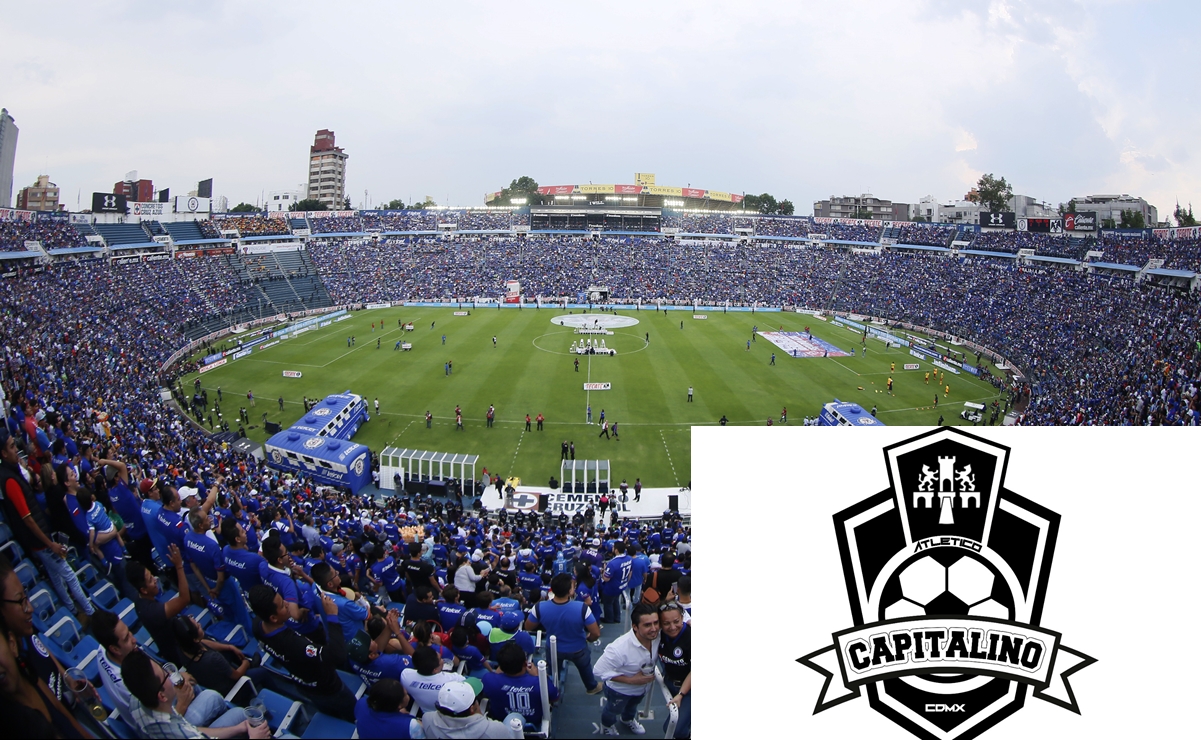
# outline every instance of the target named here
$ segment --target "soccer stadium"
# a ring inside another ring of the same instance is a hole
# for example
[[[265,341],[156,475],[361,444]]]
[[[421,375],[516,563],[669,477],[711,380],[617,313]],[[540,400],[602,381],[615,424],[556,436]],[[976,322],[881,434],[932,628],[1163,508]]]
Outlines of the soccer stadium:
[[[601,202],[564,206],[264,213],[119,215],[4,211],[0,222],[7,414],[4,436],[0,578],[5,626],[42,680],[69,703],[58,720],[94,736],[159,737],[176,716],[196,728],[232,728],[257,737],[400,737],[490,723],[511,736],[576,737],[595,731],[690,735],[691,427],[697,425],[1197,425],[1200,239],[1195,229],[1105,231],[1085,238],[953,225],[771,216]],[[657,613],[664,646],[634,691],[619,681],[638,650],[632,636]]]

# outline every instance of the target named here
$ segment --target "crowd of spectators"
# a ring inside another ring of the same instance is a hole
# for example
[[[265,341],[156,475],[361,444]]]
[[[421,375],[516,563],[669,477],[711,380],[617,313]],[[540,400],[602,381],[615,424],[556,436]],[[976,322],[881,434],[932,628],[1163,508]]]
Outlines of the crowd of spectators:
[[[915,223],[904,224],[900,229],[899,242],[905,244],[948,247],[952,239],[957,232],[956,227],[939,224]]]
[[[513,218],[510,211],[465,210],[456,210],[436,211],[438,224],[456,224],[458,230],[484,230],[493,231],[500,230],[507,231],[513,228]]]
[[[215,441],[160,401],[158,390],[164,383],[183,393],[174,373],[160,377],[161,361],[185,342],[180,328],[193,316],[238,300],[216,257],[117,265],[98,260],[49,266],[45,271],[0,281],[5,393],[11,408],[0,435],[4,450],[6,523],[27,556],[34,557],[59,602],[103,648],[106,688],[120,716],[149,732],[193,732],[195,727],[256,733],[219,694],[243,674],[263,688],[281,688],[281,679],[247,662],[239,644],[216,639],[236,623],[256,634],[258,646],[310,685],[289,685],[310,707],[356,723],[362,737],[374,737],[397,709],[420,692],[414,684],[436,643],[453,647],[453,660],[492,659],[496,685],[525,671],[524,655],[505,655],[490,629],[521,647],[533,642],[519,636],[525,612],[541,601],[553,612],[552,574],[576,573],[566,592],[597,620],[614,622],[614,614],[599,611],[617,587],[638,600],[644,579],[666,598],[676,593],[690,605],[688,588],[673,588],[689,571],[688,531],[670,517],[653,524],[594,515],[554,519],[492,516],[444,502],[389,500],[385,507],[270,470],[253,456],[237,454],[226,441]],[[5,636],[14,633],[21,660],[33,660],[50,686],[62,687],[64,664],[36,657],[43,642],[21,607],[28,592],[18,574],[0,564]],[[129,625],[93,601],[101,581],[83,591],[74,570],[86,560],[136,606],[136,618],[155,640],[136,644]],[[50,722],[95,732],[81,703],[73,712],[70,692],[59,691]],[[334,667],[356,672],[373,687],[362,700],[348,699]],[[410,624],[389,608],[403,605],[408,615],[432,608],[442,626],[432,644],[428,624]],[[147,657],[173,658],[193,676],[173,689],[162,686],[169,673]],[[363,654],[347,652],[345,642],[362,628],[374,642]],[[200,625],[198,606],[225,613],[222,621]],[[72,544],[72,553],[39,539],[30,520],[45,534]],[[397,528],[408,525],[425,533],[407,548]],[[303,603],[307,615],[289,627],[290,604]],[[217,389],[205,388],[213,407],[232,402]],[[595,683],[584,659],[574,657],[585,683]],[[45,514],[32,520],[19,516],[31,506]],[[195,286],[216,288],[206,302]],[[455,588],[469,570],[470,591]],[[34,724],[25,734],[45,733],[44,724]],[[416,256],[434,245],[413,243]],[[161,583],[173,591],[156,601]],[[427,719],[442,722],[436,705]]]
[[[201,232],[202,238],[209,239],[221,238],[220,229],[220,221],[215,221],[207,219],[202,219],[195,222]]]
[[[357,216],[348,217],[342,216],[326,216],[316,215],[308,219],[314,234],[343,233],[360,233],[364,231],[362,220]]]
[[[53,249],[88,246],[85,237],[72,225],[66,221],[49,221],[2,220],[0,224],[0,251],[25,251],[25,241],[39,241],[45,250]]]
[[[287,219],[281,218],[275,218],[258,215],[244,215],[240,216],[228,216],[215,222],[219,229],[235,229],[243,236],[256,236],[285,235],[289,234]]]
[[[424,210],[407,210],[405,211],[390,211],[373,213],[365,212],[360,214],[364,229],[391,232],[436,231],[436,217],[434,211]]]

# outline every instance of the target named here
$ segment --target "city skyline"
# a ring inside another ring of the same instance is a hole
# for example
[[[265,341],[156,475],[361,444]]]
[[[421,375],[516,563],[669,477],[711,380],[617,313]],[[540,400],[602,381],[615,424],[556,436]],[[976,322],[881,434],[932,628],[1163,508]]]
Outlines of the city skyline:
[[[78,6],[53,25],[38,23],[31,7],[16,8],[1,21],[8,43],[10,79],[1,102],[21,123],[13,190],[46,174],[62,188],[62,202],[74,211],[130,169],[181,195],[209,176],[231,205],[304,182],[313,132],[330,128],[353,160],[345,184],[353,206],[431,198],[443,205],[483,205],[485,195],[526,174],[544,185],[629,182],[634,172],[655,172],[662,184],[787,197],[805,215],[817,199],[866,193],[910,204],[929,194],[943,202],[962,198],[982,172],[1005,176],[1017,191],[1051,203],[1103,192],[1146,197],[1166,220],[1177,202],[1190,204],[1201,183],[1193,162],[1199,130],[1188,32],[1159,21],[1186,6],[1172,2],[1028,2],[927,0],[911,10],[869,1],[847,22],[835,3],[817,2],[745,8],[700,3],[667,7],[608,6],[604,13],[581,8],[528,5],[401,9],[376,3],[339,10],[335,23],[315,5],[300,4],[283,13],[256,4],[179,9],[136,2]],[[126,50],[158,36],[173,39],[167,50],[132,68]]]

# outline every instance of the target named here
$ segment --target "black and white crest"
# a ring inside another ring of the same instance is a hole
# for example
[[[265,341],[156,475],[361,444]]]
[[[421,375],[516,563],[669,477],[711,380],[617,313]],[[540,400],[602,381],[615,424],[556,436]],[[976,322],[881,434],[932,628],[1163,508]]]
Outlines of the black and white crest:
[[[835,515],[834,521],[854,626],[833,635],[835,644],[799,660],[828,677],[815,712],[857,697],[865,686],[871,707],[917,736],[931,740],[964,740],[975,737],[1023,707],[1031,685],[1035,696],[1079,712],[1065,678],[1094,661],[1060,644],[1060,634],[1041,628],[1040,623],[1059,525],[1059,515],[1003,487],[1010,449],[952,428],[941,428],[884,449],[891,487]]]

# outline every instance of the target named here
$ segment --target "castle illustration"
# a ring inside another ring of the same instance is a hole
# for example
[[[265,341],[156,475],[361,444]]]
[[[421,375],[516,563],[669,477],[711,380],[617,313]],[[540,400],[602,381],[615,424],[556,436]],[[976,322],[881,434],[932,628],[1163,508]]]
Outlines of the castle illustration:
[[[957,470],[955,464],[957,458],[953,456],[945,457],[937,457],[938,467],[937,471],[924,464],[919,476],[917,489],[913,493],[912,508],[934,508],[936,496],[941,510],[939,524],[954,524],[953,508],[981,507],[980,494],[976,487],[976,478],[969,464]]]

